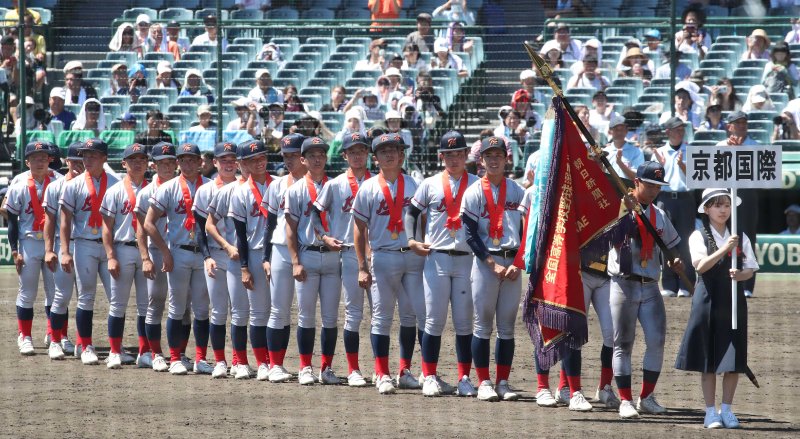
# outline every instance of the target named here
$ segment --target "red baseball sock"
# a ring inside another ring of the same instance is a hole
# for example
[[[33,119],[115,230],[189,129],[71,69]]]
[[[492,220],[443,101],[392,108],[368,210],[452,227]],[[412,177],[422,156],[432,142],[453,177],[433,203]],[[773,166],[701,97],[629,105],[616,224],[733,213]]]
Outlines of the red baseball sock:
[[[213,349],[214,358],[216,363],[226,361],[225,354],[225,350],[223,349],[215,349],[214,351]]]
[[[301,370],[306,367],[312,365],[312,354],[301,354],[299,355],[300,361],[300,368]]]
[[[600,379],[599,388],[602,389],[607,385],[611,385],[613,377],[613,368],[601,368],[601,374]]]
[[[32,320],[19,320],[18,318],[18,328],[19,332],[24,336],[22,337],[29,337],[31,336],[32,328]]]
[[[540,374],[542,373],[538,374],[537,375],[537,391],[539,390],[548,389],[549,391],[549,375],[548,373]]]
[[[346,352],[346,357],[348,365],[348,375],[355,370],[360,370],[359,363],[359,356],[358,352]]]
[[[643,399],[647,397],[653,392],[656,385],[656,383],[654,382],[643,381],[642,383],[642,387],[641,391],[640,398]]]
[[[49,334],[52,341],[52,330],[51,323],[49,318],[47,318],[46,321],[46,333]]]
[[[259,366],[264,363],[269,364],[269,361],[267,357],[267,349],[264,347],[253,347],[252,349],[256,360],[257,366]]]
[[[464,376],[470,377],[471,366],[471,363],[467,362],[463,363],[462,362],[458,362],[457,366],[458,372],[458,378],[459,380]]]
[[[570,391],[570,396],[571,398],[575,391],[581,391],[581,379],[580,375],[576,376],[568,376],[567,379]]]
[[[498,365],[500,364],[496,365],[496,383],[500,383],[498,382],[505,380],[507,381],[509,377],[510,373],[511,366],[509,365]]]
[[[478,367],[476,366],[475,368],[479,383],[480,382],[482,382],[490,379],[489,367]]]
[[[628,401],[632,401],[632,395],[631,388],[619,388],[619,396],[621,400]]]
[[[196,349],[196,355],[195,362],[198,362],[202,360],[204,361],[206,360],[207,352],[207,346],[197,346]]]
[[[565,371],[562,369],[560,370],[559,379],[559,383],[558,385],[557,390],[561,390],[560,389],[568,386],[568,378]]]
[[[245,350],[238,350],[234,352],[236,364],[243,365],[248,365],[249,361]]]
[[[375,357],[375,372],[378,377],[383,377],[381,376],[389,375],[389,362],[388,357]]]
[[[421,368],[424,376],[426,377],[432,375],[436,375],[437,371],[438,363],[434,363],[428,362],[423,361],[421,364]]]
[[[144,336],[138,336],[139,350],[139,355],[141,355],[145,353],[150,351],[150,349],[148,341],[146,337]]]
[[[179,362],[181,359],[181,352],[180,348],[174,348],[170,347],[169,349],[170,353],[170,362]]]
[[[52,329],[51,337],[51,341],[56,343],[60,343],[63,337],[62,334],[62,330],[60,329]]]
[[[274,366],[278,365],[281,366],[283,365],[283,358],[281,355],[280,351],[269,351],[268,355],[269,355],[270,364]]]
[[[121,353],[121,348],[122,338],[120,337],[109,337],[110,349],[111,353],[115,353],[117,354]]]
[[[230,363],[234,366],[239,364],[238,359],[238,355],[236,349],[232,350],[232,363]]]
[[[324,371],[327,368],[332,366],[333,355],[323,355],[325,354],[321,355],[321,364],[320,371]]]
[[[406,369],[410,370],[411,366],[411,360],[409,359],[400,358],[399,365],[399,371],[398,376],[401,376],[403,371]]]
[[[148,343],[149,346],[154,355],[157,354],[162,354],[162,349],[160,343],[160,339],[150,339]]]

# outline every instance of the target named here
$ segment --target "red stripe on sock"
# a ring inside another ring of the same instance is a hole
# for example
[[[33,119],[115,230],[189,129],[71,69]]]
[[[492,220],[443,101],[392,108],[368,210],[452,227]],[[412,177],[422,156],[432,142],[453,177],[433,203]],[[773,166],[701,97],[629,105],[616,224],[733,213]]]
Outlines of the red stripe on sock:
[[[411,360],[409,359],[400,358],[399,365],[399,371],[398,376],[402,375],[403,370],[407,369],[411,370]]]
[[[537,390],[549,389],[549,374],[537,374]]]
[[[248,365],[249,361],[245,350],[237,350],[233,352],[235,356],[235,361],[240,365]]]
[[[202,360],[205,361],[207,356],[207,350],[208,350],[207,346],[196,346],[196,355],[195,362],[198,362]]]
[[[333,355],[323,355],[325,354],[321,355],[321,364],[320,371],[324,371],[327,367],[331,367],[332,365]]]
[[[153,354],[162,354],[162,349],[160,343],[160,339],[150,339],[148,344]]]
[[[499,381],[508,380],[510,373],[511,366],[509,365],[496,365],[496,379],[499,384]]]
[[[312,360],[312,354],[301,354],[299,355],[300,365],[300,369],[302,369],[313,364],[311,362]]]
[[[567,379],[570,390],[570,397],[577,391],[581,391],[581,378],[578,374],[578,376],[568,376]]]
[[[564,370],[562,369],[560,370],[559,379],[559,383],[557,389],[560,390],[560,389],[568,386],[568,379],[566,374]]]
[[[213,351],[215,362],[224,362],[226,361],[225,354],[225,350],[223,349],[215,349]]]
[[[260,366],[261,364],[268,363],[267,353],[267,349],[264,347],[253,347],[252,349],[256,360],[257,366]]]
[[[283,361],[280,355],[280,351],[269,351],[269,354],[270,364],[274,366],[278,365],[281,366],[283,365]]]
[[[121,353],[121,348],[122,338],[120,337],[109,337],[110,349],[111,353],[115,353],[117,354]]]
[[[359,356],[358,352],[347,352],[346,357],[348,365],[348,374],[352,373],[355,370],[360,370],[359,363]]]
[[[169,349],[170,355],[170,361],[173,362],[179,362],[181,359],[181,352],[180,348],[174,348],[170,347]]]
[[[601,368],[601,374],[600,379],[599,388],[602,389],[607,385],[611,385],[613,377],[613,368]]]
[[[389,361],[388,357],[375,357],[375,372],[378,377],[384,376],[385,375],[389,375]]]
[[[479,381],[482,382],[490,379],[489,367],[475,367],[475,370]]]
[[[149,343],[146,337],[144,336],[138,336],[139,350],[139,355],[141,355],[150,351]]]
[[[46,332],[49,336],[50,335],[52,341],[52,331],[51,322],[49,318],[47,318],[46,321]]]
[[[656,382],[643,381],[642,386],[641,395],[639,396],[643,399],[649,396],[653,392],[656,385]]]
[[[426,377],[432,375],[436,375],[437,371],[438,363],[431,362],[427,362],[423,361],[421,364],[422,371],[424,376]]]
[[[56,343],[60,343],[63,337],[62,334],[62,330],[60,329],[52,329],[51,337],[51,341]]]
[[[19,331],[23,336],[24,337],[28,337],[32,336],[32,320],[19,320],[18,318],[18,327]]]
[[[618,390],[620,399],[626,401],[632,401],[632,395],[631,388],[619,388]]]
[[[471,363],[467,362],[464,363],[460,362],[457,365],[458,373],[458,377],[459,381],[463,376],[465,376],[469,377],[471,370]]]
[[[93,341],[92,337],[82,337],[83,342],[82,345],[84,348],[91,345],[93,346]]]

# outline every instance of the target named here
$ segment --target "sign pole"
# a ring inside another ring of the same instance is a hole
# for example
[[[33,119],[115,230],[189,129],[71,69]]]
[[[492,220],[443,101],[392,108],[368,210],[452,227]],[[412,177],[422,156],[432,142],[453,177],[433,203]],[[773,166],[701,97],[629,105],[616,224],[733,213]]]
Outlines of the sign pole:
[[[737,280],[734,278],[731,279],[731,308],[732,330],[738,330],[738,307],[737,284]],[[737,234],[737,192],[735,183],[731,188],[731,234],[732,236]],[[733,270],[737,269],[737,265],[738,247],[732,251],[731,266]]]

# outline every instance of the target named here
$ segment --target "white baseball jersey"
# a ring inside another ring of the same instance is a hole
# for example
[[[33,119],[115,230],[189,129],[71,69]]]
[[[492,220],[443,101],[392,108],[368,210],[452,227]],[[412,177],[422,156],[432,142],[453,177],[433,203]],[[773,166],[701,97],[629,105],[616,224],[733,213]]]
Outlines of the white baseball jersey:
[[[54,237],[58,238],[60,235],[60,206],[59,202],[65,185],[71,179],[63,178],[59,178],[49,184],[46,189],[43,199],[43,205],[44,209],[55,217],[55,232]]]
[[[102,239],[99,230],[103,226],[92,227],[88,225],[91,214],[92,204],[92,199],[86,181],[86,176],[89,175],[86,172],[73,178],[65,184],[59,203],[61,207],[68,210],[73,214],[72,237],[74,239],[78,238],[92,240]],[[107,178],[106,191],[115,185],[118,181],[113,175],[105,174]],[[93,183],[98,197],[101,194],[100,179],[93,179]],[[98,231],[92,234],[93,229]]]
[[[659,279],[661,272],[661,250],[654,242],[652,258],[643,268],[641,264],[642,258],[639,238],[632,237],[639,231],[633,231],[626,239],[630,247],[630,261],[620,261],[621,252],[629,250],[618,249],[616,242],[611,246],[608,257],[607,273],[613,275],[635,274],[652,279]],[[671,222],[666,216],[665,212],[654,204],[642,208],[646,218],[652,223],[651,217],[655,214],[654,228],[668,248],[672,248],[679,243],[681,239]],[[629,213],[628,218],[624,218],[620,221],[632,221],[635,228],[637,223],[633,213]]]
[[[43,240],[43,230],[37,232],[33,231],[35,218],[32,201],[27,179],[18,182],[9,187],[6,195],[7,201],[6,208],[9,213],[18,216],[19,232],[19,239],[36,239]],[[48,187],[52,180],[49,176],[41,183],[34,181],[36,193],[40,204],[44,205],[45,182]]]
[[[187,210],[181,187],[181,182],[182,178],[178,176],[169,181],[162,184],[150,198],[150,204],[155,208],[167,214],[167,240],[171,245],[172,248],[183,245],[196,245],[196,239],[193,239],[193,227],[191,231],[185,227],[184,222],[187,216]],[[202,183],[198,184],[196,178],[185,182],[190,195],[194,200],[194,195],[199,186],[210,181],[204,177],[199,177]]]
[[[532,186],[524,191],[523,197],[518,208],[525,216],[529,212],[533,199],[532,201],[534,187]]]
[[[209,214],[209,207],[213,199],[218,191],[225,186],[225,183],[218,177],[200,187],[195,194],[192,209],[193,213],[207,219]],[[214,239],[208,239],[208,244],[209,248],[222,249]]]
[[[427,221],[424,241],[430,244],[433,249],[452,250],[472,252],[466,241],[466,233],[463,226],[457,230],[455,237],[451,236],[450,231],[446,226],[448,217],[442,178],[444,173],[439,173],[431,177],[425,179],[416,191],[411,203],[427,215]],[[448,179],[454,201],[457,196],[461,182],[461,178],[456,179],[449,175]],[[479,177],[465,172],[467,181],[467,188],[476,181]],[[458,214],[460,220],[460,208]]]
[[[234,190],[240,185],[247,182],[244,180],[238,180],[230,184],[226,185],[215,192],[208,206],[208,214],[212,216],[217,220],[216,227],[221,236],[230,244],[236,246],[238,241],[232,218],[228,217],[228,213],[230,209],[230,201]]]
[[[489,237],[490,220],[482,185],[482,179],[478,180],[469,187],[465,193],[462,202],[461,213],[467,215],[478,223],[478,235],[489,251],[497,251],[503,249],[517,249],[520,245],[520,225],[521,215],[527,215],[527,209],[520,210],[520,205],[525,191],[515,181],[505,178],[506,190],[505,205],[502,218],[503,234],[498,245],[493,243],[494,239]],[[490,184],[493,200],[497,202],[500,187]]]
[[[126,186],[124,179],[107,190],[101,205],[100,211],[103,216],[114,218],[114,223],[113,238],[115,243],[120,242],[130,242],[136,240],[135,232],[133,226],[134,211],[136,196],[143,188],[147,186],[147,181],[143,181],[142,185],[138,186],[131,182],[130,187],[133,193],[134,201],[134,205],[132,205]]]
[[[317,199],[314,205],[321,211],[328,212],[328,219],[330,232],[330,236],[342,242],[344,246],[353,246],[353,221],[352,206],[359,187],[367,180],[366,176],[361,180],[355,179],[356,187],[355,193],[348,178],[348,171],[325,183],[318,195]]]
[[[26,183],[27,179],[30,174],[30,170],[27,170],[14,176],[9,184],[9,187],[21,182]],[[48,172],[48,176],[51,180],[51,182],[63,178],[62,174],[51,169]]]
[[[245,222],[247,231],[247,237],[249,248],[253,250],[264,249],[264,231],[267,226],[267,220],[266,216],[262,214],[264,195],[269,192],[269,187],[274,183],[269,175],[263,185],[253,181],[256,188],[262,196],[262,201],[260,206],[253,191],[249,180],[232,191],[228,216],[239,221]]]
[[[320,246],[325,245],[319,237],[326,232],[319,223],[316,224],[317,228],[312,220],[311,212],[313,208],[313,202],[306,182],[310,180],[318,195],[327,180],[317,183],[309,179],[304,178],[295,182],[292,186],[288,188],[285,194],[285,205],[284,212],[297,222],[297,239],[300,246]],[[330,225],[327,230],[330,231]]]
[[[363,221],[367,224],[369,232],[369,242],[372,250],[396,250],[408,246],[408,238],[402,225],[397,233],[397,239],[392,239],[392,233],[388,230],[390,214],[389,206],[384,198],[384,194],[379,181],[380,177],[376,176],[364,182],[358,192],[353,205],[353,214],[355,218]],[[401,173],[395,182],[386,182],[393,200],[396,194],[397,183],[403,178],[404,182],[403,206],[401,214],[401,219],[405,214],[417,188],[417,182],[411,177]]]
[[[157,175],[153,177],[153,181],[138,192],[136,201],[136,205],[134,209],[134,213],[146,216],[148,210],[150,205],[150,199],[161,184]],[[163,213],[161,217],[156,222],[157,230],[163,230],[163,233],[166,233],[167,221],[166,213]],[[155,245],[149,241],[149,248],[155,248]]]
[[[264,197],[262,205],[268,209],[269,213],[275,214],[277,217],[276,227],[272,235],[271,243],[275,245],[287,245],[285,230],[286,224],[284,216],[285,212],[285,202],[284,195],[289,186],[294,183],[294,179],[290,173],[275,180],[270,184],[267,197]]]

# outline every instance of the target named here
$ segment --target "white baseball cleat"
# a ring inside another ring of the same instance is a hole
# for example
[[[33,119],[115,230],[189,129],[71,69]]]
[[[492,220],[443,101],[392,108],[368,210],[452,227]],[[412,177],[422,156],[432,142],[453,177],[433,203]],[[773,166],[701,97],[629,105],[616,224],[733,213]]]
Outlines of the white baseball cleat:
[[[99,362],[95,349],[92,345],[87,345],[89,346],[85,346],[81,353],[81,362],[85,365],[95,365],[99,364]]]
[[[231,374],[233,374],[235,379],[239,380],[244,379],[250,379],[250,373],[249,368],[243,364],[233,365],[232,369]]]
[[[593,407],[590,403],[586,400],[581,391],[575,391],[572,396],[570,400],[569,409],[571,411],[578,411],[582,412],[591,411]]]
[[[436,375],[435,376],[436,380],[439,385],[442,394],[445,395],[451,395],[455,394],[456,390],[456,387],[455,387],[443,380],[440,376]]]
[[[18,332],[17,343],[18,348],[20,347],[22,343],[24,338],[23,339],[22,333]]]
[[[724,427],[720,414],[715,411],[717,410],[712,410],[711,412],[707,412],[704,418],[704,428],[711,429],[716,429]]]
[[[388,375],[384,375],[377,378],[376,387],[381,395],[392,394],[396,393],[396,389],[392,382],[392,379]]]
[[[609,384],[607,384],[601,389],[597,389],[596,393],[595,398],[605,405],[608,408],[618,409],[620,405],[620,401]]]
[[[686,289],[682,288],[678,290],[677,297],[690,297],[691,295],[691,293]]]
[[[260,364],[257,370],[256,379],[259,381],[264,381],[268,380],[270,370],[267,364],[268,363],[264,363]]]
[[[169,370],[170,374],[175,375],[187,375],[188,371],[184,364],[180,361],[175,361],[177,362],[172,362],[169,367]]]
[[[169,366],[165,358],[160,354],[156,354],[152,361],[152,369],[157,372],[165,372],[169,370]]]
[[[115,353],[111,352],[108,356],[106,361],[108,370],[109,369],[121,369],[122,367],[121,357],[119,353]]]
[[[215,379],[218,378],[227,378],[228,372],[227,365],[225,361],[220,361],[215,364],[212,372],[211,377]]]
[[[121,347],[120,353],[121,363],[127,365],[131,365],[135,364],[136,360],[136,358],[129,354],[125,351],[124,347]]]
[[[135,363],[138,368],[152,368],[153,359],[151,351],[146,353],[137,355],[136,361]]]
[[[27,356],[34,355],[35,353],[33,344],[31,336],[27,336],[22,339],[19,345],[19,350],[20,354]]]
[[[285,382],[291,379],[292,375],[281,365],[274,365],[270,370],[268,378],[270,382],[275,383],[280,383]]]
[[[494,402],[499,401],[499,397],[493,386],[492,382],[489,380],[485,380],[480,383],[477,392],[477,399],[481,401],[485,401]]]
[[[639,414],[631,401],[626,400],[622,400],[619,409],[619,417],[623,419],[630,419],[639,418]]]
[[[678,294],[674,291],[672,290],[668,290],[664,289],[666,290],[661,290],[661,293],[662,297],[676,297],[677,295]]]
[[[498,395],[502,400],[507,401],[515,401],[519,399],[519,395],[511,390],[507,380],[500,380],[496,387],[496,391]]]
[[[367,386],[367,382],[359,370],[355,370],[349,374],[347,378],[348,386],[353,387],[363,387]]]
[[[75,349],[76,349],[75,345],[71,342],[67,336],[63,336],[61,340],[61,346],[63,351],[65,355],[74,355]]]
[[[557,402],[552,393],[549,389],[540,389],[535,396],[537,405],[541,407],[556,407],[558,403]]]
[[[397,388],[402,389],[420,389],[421,387],[417,379],[412,374],[409,369],[404,369],[399,376],[396,377]]]
[[[639,398],[636,405],[636,409],[641,412],[653,414],[663,414],[667,412],[667,409],[662,406],[657,402],[655,398],[654,393],[649,394],[645,399]]]
[[[199,360],[194,363],[193,370],[194,374],[209,374],[213,373],[213,367],[205,360]]]
[[[555,399],[556,403],[560,404],[569,405],[571,400],[569,387],[563,387],[558,389],[555,395]]]
[[[180,362],[183,363],[184,368],[188,371],[189,370],[193,369],[193,366],[194,362],[188,357],[184,354],[182,354],[181,357]]]
[[[248,364],[245,364],[244,366],[248,372],[251,379],[252,378],[256,378],[257,376],[257,369],[255,369]]]
[[[315,382],[313,370],[312,366],[307,366],[299,371],[298,376],[298,381],[300,385],[313,385]]]
[[[422,392],[423,396],[430,397],[438,397],[442,395],[442,390],[439,384],[434,375],[430,375],[426,377],[422,387]]]
[[[51,360],[64,360],[65,354],[60,344],[51,342],[48,349],[48,355]]]
[[[329,385],[334,384],[336,385],[341,384],[341,381],[336,375],[330,366],[327,366],[324,370],[320,372],[319,378],[319,382],[325,385]]]
[[[737,418],[733,412],[729,410],[724,411],[720,411],[719,415],[722,423],[725,428],[732,429],[740,428],[740,424]]]
[[[473,397],[477,395],[477,390],[472,383],[467,375],[464,375],[458,382],[457,386],[456,395],[466,397]]]

